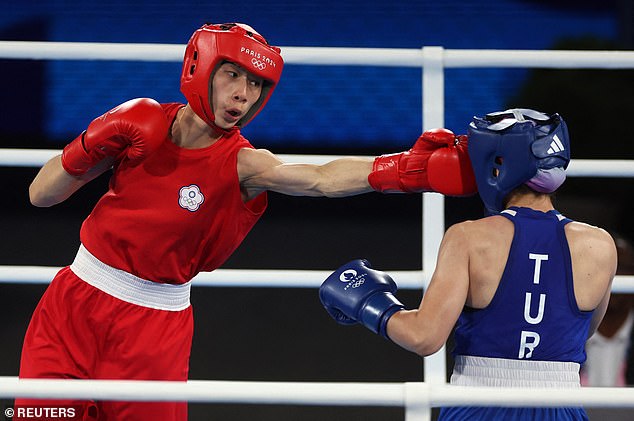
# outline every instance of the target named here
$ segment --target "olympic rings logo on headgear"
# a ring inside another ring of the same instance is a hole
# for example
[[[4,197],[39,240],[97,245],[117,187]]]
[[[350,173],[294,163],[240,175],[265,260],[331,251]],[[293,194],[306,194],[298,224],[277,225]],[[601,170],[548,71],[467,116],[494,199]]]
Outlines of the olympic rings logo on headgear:
[[[261,71],[265,69],[267,64],[262,61],[255,58],[252,58],[251,63],[255,68]]]

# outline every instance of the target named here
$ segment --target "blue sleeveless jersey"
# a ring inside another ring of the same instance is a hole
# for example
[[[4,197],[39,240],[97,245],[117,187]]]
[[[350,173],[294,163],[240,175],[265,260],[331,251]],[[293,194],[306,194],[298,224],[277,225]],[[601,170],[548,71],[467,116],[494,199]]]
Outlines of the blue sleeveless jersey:
[[[584,346],[588,336],[592,312],[579,311],[574,294],[570,253],[564,231],[564,226],[571,221],[555,211],[541,212],[526,208],[510,208],[500,214],[514,223],[515,231],[506,266],[497,290],[490,304],[485,308],[480,310],[465,308],[456,324],[454,355],[462,355],[514,359],[527,359],[545,361],[561,361],[583,363],[585,359]]]
[[[478,310],[465,307],[456,325],[454,356],[460,355],[521,360],[575,362],[582,364],[585,360],[585,345],[593,312],[579,311],[574,294],[571,259],[567,241],[564,232],[565,225],[571,221],[555,211],[541,212],[526,208],[513,207],[500,213],[514,223],[515,231],[506,266],[497,290],[491,302],[486,308]],[[588,420],[583,408],[531,408],[475,407],[450,407],[441,409],[439,420],[446,421],[468,420],[473,421],[512,420],[518,421],[538,419],[544,421],[567,420]]]

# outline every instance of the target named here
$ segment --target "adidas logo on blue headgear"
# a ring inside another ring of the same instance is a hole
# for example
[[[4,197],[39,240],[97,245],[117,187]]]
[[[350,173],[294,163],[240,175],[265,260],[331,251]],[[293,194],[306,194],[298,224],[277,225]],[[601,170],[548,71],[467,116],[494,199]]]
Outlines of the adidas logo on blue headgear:
[[[515,188],[527,182],[531,187],[543,192],[552,192],[564,181],[566,169],[570,160],[570,147],[567,127],[563,119],[557,114],[548,115],[531,109],[511,109],[488,114],[482,118],[475,116],[469,126],[468,135],[469,139],[468,151],[475,174],[478,191],[488,213],[493,214],[502,211],[504,198]],[[544,183],[540,183],[540,178],[548,180]]]

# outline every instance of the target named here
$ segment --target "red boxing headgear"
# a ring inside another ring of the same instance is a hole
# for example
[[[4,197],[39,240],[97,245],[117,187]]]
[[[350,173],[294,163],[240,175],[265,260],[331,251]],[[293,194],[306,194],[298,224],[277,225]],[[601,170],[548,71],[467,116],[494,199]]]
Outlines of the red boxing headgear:
[[[181,78],[181,90],[189,103],[193,111],[209,125],[214,125],[215,118],[212,107],[212,78],[218,66],[227,61],[235,63],[264,81],[260,97],[244,117],[237,122],[236,127],[243,127],[260,112],[270,97],[280,78],[284,63],[280,53],[280,48],[269,45],[265,39],[248,25],[237,23],[205,24],[193,34],[186,48]]]

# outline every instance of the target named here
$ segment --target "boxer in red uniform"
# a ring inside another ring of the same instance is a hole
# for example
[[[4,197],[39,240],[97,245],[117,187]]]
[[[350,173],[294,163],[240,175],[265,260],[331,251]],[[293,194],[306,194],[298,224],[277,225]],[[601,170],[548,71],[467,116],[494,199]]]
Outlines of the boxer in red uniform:
[[[81,246],[73,263],[59,272],[43,296],[33,316],[24,341],[20,371],[20,378],[53,378],[167,380],[186,381],[192,336],[192,311],[189,299],[191,279],[201,271],[213,271],[225,262],[265,211],[268,190],[293,195],[341,197],[374,191],[419,193],[432,190],[449,195],[469,195],[476,191],[473,173],[466,152],[466,140],[442,128],[425,132],[409,151],[370,159],[346,157],[323,165],[286,164],[268,150],[256,149],[239,132],[265,105],[280,79],[283,63],[279,48],[271,46],[252,28],[243,24],[204,25],[192,35],[185,53],[180,86],[188,104],[160,104],[149,98],[130,100],[96,119],[58,155],[44,165],[29,188],[31,202],[36,206],[51,206],[61,202],[104,171],[113,170],[109,188],[83,223],[80,232]],[[184,420],[188,416],[186,403],[64,402],[58,405],[75,406],[79,418],[105,420]],[[36,401],[19,399],[15,406],[37,405]]]

